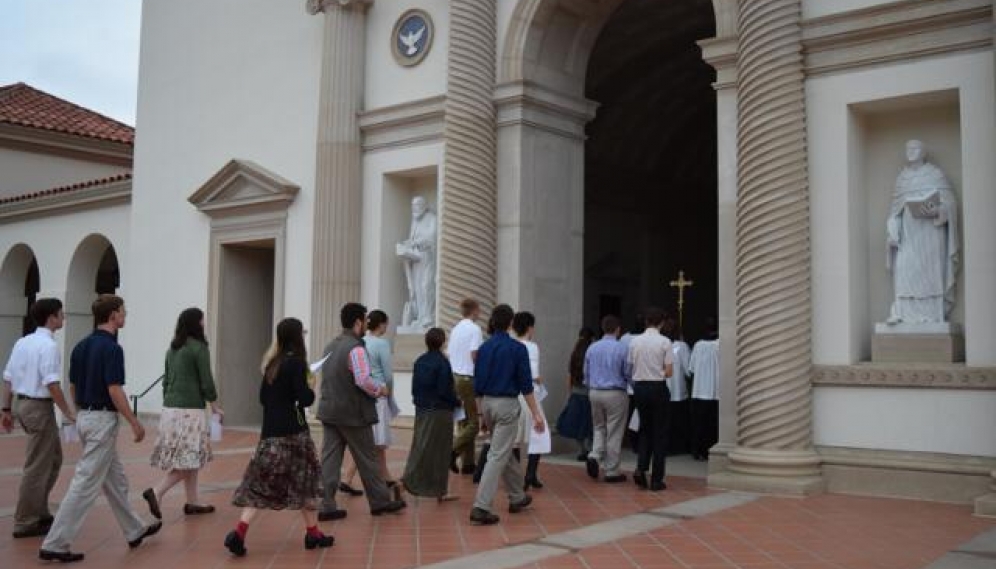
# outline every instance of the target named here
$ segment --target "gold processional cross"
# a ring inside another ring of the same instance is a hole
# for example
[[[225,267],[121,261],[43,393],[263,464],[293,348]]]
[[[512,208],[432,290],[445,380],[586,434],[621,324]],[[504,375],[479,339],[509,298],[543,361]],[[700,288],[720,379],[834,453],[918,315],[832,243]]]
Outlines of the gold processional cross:
[[[684,290],[686,287],[690,287],[694,285],[694,281],[688,280],[685,279],[683,270],[679,270],[678,279],[670,281],[670,286],[678,289],[679,295],[678,303],[679,315],[679,334],[683,334],[683,317],[684,295]]]

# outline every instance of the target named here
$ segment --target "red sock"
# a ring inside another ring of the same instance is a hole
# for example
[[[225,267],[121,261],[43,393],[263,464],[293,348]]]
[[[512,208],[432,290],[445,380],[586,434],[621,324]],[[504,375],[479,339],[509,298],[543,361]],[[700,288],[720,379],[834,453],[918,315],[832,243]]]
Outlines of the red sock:
[[[245,540],[246,536],[249,526],[247,523],[240,521],[237,525],[235,530],[236,532],[242,540]]]
[[[306,531],[307,535],[308,535],[314,538],[320,538],[325,536],[320,530],[316,524],[315,526],[307,527]]]

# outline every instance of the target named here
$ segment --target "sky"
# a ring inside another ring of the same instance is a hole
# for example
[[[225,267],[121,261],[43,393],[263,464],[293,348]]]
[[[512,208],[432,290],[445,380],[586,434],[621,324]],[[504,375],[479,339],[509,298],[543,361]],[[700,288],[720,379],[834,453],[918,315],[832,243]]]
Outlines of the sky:
[[[141,9],[142,0],[0,0],[0,86],[21,82],[131,125],[135,124],[137,95]]]

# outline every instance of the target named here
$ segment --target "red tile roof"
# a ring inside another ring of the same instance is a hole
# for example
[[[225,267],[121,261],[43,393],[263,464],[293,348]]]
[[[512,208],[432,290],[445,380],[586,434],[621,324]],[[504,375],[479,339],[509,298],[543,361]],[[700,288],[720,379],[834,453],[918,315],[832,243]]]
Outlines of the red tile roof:
[[[39,191],[31,192],[18,195],[0,198],[0,205],[8,204],[32,200],[33,199],[72,192],[94,187],[131,179],[132,175],[131,171],[127,171],[108,177],[86,181]]]
[[[15,84],[0,87],[0,122],[76,135],[80,136],[130,144],[134,144],[134,128],[125,124],[19,82]]]

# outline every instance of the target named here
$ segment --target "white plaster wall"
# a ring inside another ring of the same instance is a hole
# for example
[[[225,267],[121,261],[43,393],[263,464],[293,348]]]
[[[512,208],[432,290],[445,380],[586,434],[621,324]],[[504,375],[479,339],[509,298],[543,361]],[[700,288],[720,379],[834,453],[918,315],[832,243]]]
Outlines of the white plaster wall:
[[[122,252],[127,251],[130,238],[130,218],[128,204],[109,207],[27,220],[5,222],[0,225],[0,260],[4,259],[13,247],[20,243],[27,245],[34,253],[39,268],[40,288],[38,297],[57,297],[65,302],[68,285],[69,268],[77,248],[89,234],[102,234],[114,247],[119,257],[120,285],[119,293],[127,296],[135,270],[122,258]],[[120,340],[125,350],[126,376],[129,392],[144,383],[144,377],[133,355],[133,349],[142,343],[142,337],[134,332],[130,325],[132,321],[130,317],[121,333]],[[65,375],[68,371],[68,356],[73,346],[66,346],[64,330],[55,335],[62,349]],[[3,345],[1,354],[9,353],[10,345]]]
[[[932,452],[978,456],[996,456],[996,439],[990,435],[996,431],[996,414],[991,412],[996,406],[996,392],[988,391],[921,389],[819,387],[814,390],[813,416],[814,440],[816,445],[871,449]]]
[[[876,101],[957,89],[960,121],[961,172],[948,172],[951,179],[960,179],[963,219],[963,263],[960,278],[963,282],[967,364],[979,366],[996,365],[996,305],[991,292],[996,289],[996,226],[990,221],[996,208],[996,192],[992,191],[996,174],[996,131],[994,127],[993,52],[979,52],[934,58],[811,78],[806,84],[813,261],[813,357],[816,364],[847,364],[859,360],[863,348],[855,338],[863,332],[868,315],[857,308],[862,306],[861,288],[852,284],[866,281],[865,266],[859,258],[866,253],[846,246],[848,233],[852,223],[847,216],[864,215],[855,206],[855,197],[866,190],[848,187],[861,181],[852,174],[862,156],[855,156],[849,147],[855,128],[852,107],[874,105]],[[943,159],[945,149],[934,149]]]
[[[249,159],[302,187],[288,213],[284,311],[309,323],[312,255],[312,214],[323,18],[306,14],[304,2],[273,2],[266,0],[226,0],[214,2],[183,1],[146,3],[143,11],[132,224],[137,229],[122,263],[135,269],[129,287],[130,328],[141,340],[129,357],[139,376],[155,378],[162,370],[162,355],[180,310],[191,305],[205,307],[208,297],[209,219],[187,202],[187,197],[232,158]],[[158,408],[158,391],[150,406]]]
[[[439,95],[445,93],[449,38],[449,2],[445,0],[394,0],[374,2],[367,12],[366,88],[364,108],[369,110]],[[412,7],[424,10],[430,15],[435,29],[435,35],[429,53],[418,66],[406,67],[397,64],[391,52],[394,40],[392,34],[394,26],[401,15]]]
[[[892,3],[896,0],[802,0],[802,11],[803,19],[808,19],[847,12],[860,9]]]
[[[129,168],[123,166],[94,162],[35,152],[27,152],[6,148],[0,148],[0,197],[14,196],[111,176],[124,172]]]

